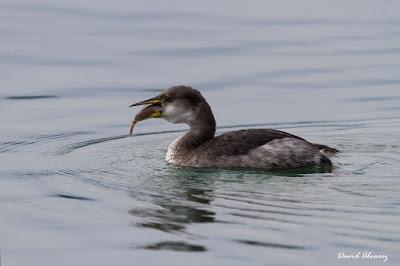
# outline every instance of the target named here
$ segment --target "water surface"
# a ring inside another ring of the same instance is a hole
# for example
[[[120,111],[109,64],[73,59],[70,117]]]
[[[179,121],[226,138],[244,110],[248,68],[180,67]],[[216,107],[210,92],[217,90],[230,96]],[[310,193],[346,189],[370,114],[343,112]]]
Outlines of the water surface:
[[[0,246],[4,265],[185,265],[292,265],[384,264],[381,259],[337,260],[337,253],[371,252],[389,256],[386,266],[400,263],[399,191],[400,161],[400,56],[399,3],[394,1],[255,1],[250,3],[237,1],[203,1],[198,3],[182,1],[114,1],[110,3],[94,1],[7,1],[0,2],[0,80]],[[137,125],[135,136],[128,136],[129,125],[136,109],[130,111],[127,106],[176,84],[188,84],[200,89],[211,104],[219,126],[218,133],[252,127],[281,129],[301,136],[313,142],[327,144],[342,151],[333,161],[335,166],[332,173],[305,171],[279,171],[185,169],[166,165],[164,158],[168,144],[187,128],[153,119]]]

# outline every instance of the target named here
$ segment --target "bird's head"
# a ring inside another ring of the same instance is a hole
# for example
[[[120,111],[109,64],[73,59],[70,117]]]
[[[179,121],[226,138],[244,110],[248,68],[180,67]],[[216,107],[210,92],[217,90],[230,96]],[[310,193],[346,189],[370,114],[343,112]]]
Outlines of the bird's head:
[[[195,127],[200,123],[209,123],[215,123],[211,110],[205,99],[199,91],[188,86],[176,86],[168,89],[159,95],[155,97],[132,104],[131,106],[148,105],[136,115],[131,128],[131,133],[135,123],[141,121],[151,118],[162,118],[172,123],[186,123],[191,127]]]

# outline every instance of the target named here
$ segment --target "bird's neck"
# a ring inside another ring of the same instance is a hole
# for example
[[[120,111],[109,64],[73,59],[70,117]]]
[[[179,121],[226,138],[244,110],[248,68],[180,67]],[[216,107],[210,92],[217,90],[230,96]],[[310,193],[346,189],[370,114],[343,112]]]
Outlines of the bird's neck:
[[[202,144],[214,138],[215,133],[216,129],[216,123],[212,112],[210,107],[206,101],[197,106],[195,112],[196,116],[193,122],[189,124],[190,130],[181,138],[180,142],[180,146],[186,149],[192,150],[196,148]]]

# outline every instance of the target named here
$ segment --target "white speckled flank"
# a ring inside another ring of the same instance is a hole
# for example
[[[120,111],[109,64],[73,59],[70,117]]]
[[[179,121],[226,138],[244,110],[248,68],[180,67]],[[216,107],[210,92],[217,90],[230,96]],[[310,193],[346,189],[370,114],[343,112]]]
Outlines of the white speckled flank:
[[[321,159],[324,155],[315,147],[311,144],[300,139],[292,138],[284,138],[280,139],[277,139],[267,143],[257,148],[250,151],[249,155],[252,159],[252,164],[256,166],[263,166],[268,168],[281,167],[301,167],[299,166],[318,164],[320,163]]]

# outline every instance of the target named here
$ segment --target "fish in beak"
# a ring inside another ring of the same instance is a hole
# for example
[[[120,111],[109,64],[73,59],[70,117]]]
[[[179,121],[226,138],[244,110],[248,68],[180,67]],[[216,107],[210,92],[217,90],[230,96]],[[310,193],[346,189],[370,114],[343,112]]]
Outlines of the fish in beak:
[[[152,118],[160,118],[162,113],[162,109],[161,105],[162,101],[160,96],[157,96],[137,103],[135,103],[129,106],[130,107],[142,105],[149,105],[144,108],[138,113],[136,115],[133,121],[132,121],[129,133],[132,135],[133,130],[137,122]]]

